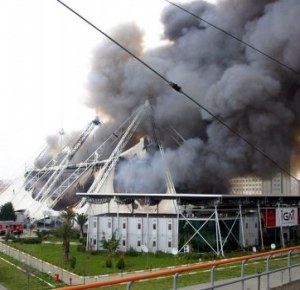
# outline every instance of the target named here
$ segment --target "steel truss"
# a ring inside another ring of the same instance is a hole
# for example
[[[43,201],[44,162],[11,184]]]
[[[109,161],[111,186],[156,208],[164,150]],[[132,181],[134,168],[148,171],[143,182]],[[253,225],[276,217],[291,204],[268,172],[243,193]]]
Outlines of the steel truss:
[[[224,256],[224,247],[227,243],[230,236],[234,239],[241,248],[244,248],[244,237],[243,238],[243,243],[240,243],[238,238],[234,235],[233,230],[234,226],[240,221],[240,225],[243,237],[242,210],[241,206],[237,212],[236,209],[232,210],[232,213],[236,212],[236,214],[231,216],[230,218],[227,217],[225,218],[221,216],[220,211],[217,206],[211,209],[206,209],[202,212],[209,213],[209,217],[202,218],[198,217],[190,216],[186,215],[182,209],[182,206],[178,206],[180,218],[178,220],[185,221],[188,226],[192,228],[194,232],[184,244],[184,245],[180,247],[178,251],[181,252],[185,249],[196,236],[199,236],[204,243],[217,255]],[[201,232],[205,226],[210,222],[215,222],[215,237],[216,239],[215,246],[211,243],[205,238],[205,234]],[[199,221],[204,222],[199,227],[195,227],[192,222],[194,221]],[[227,232],[226,237],[222,237],[221,232],[221,226],[224,234],[224,228]],[[226,223],[225,220],[229,220],[233,221],[233,222],[230,228]],[[201,211],[199,209],[199,214]]]

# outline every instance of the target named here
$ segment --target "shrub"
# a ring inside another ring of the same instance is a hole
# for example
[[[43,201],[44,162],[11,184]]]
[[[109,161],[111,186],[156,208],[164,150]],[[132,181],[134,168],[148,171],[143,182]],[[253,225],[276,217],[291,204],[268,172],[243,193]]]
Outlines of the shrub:
[[[84,237],[80,238],[79,237],[79,242],[85,245],[87,243],[87,239]]]
[[[57,229],[53,229],[52,232],[53,237],[57,238],[61,238],[62,236],[60,229],[61,228],[55,228]]]
[[[72,239],[79,239],[80,235],[80,232],[76,229],[72,229],[71,236]]]
[[[111,268],[112,266],[112,257],[110,256],[108,256],[106,260],[106,263],[105,264],[107,268]]]
[[[39,238],[33,237],[35,238],[24,238],[23,241],[24,244],[37,244],[41,243],[41,240]]]
[[[18,242],[22,243],[22,241],[20,240],[23,240],[19,238],[17,239],[16,237],[12,236],[10,236],[9,239],[10,240],[14,243],[18,243]],[[6,242],[8,239],[6,240],[5,238]]]
[[[32,237],[30,238],[20,238],[18,239],[14,238],[11,240],[15,243],[28,244],[37,244],[41,243],[41,240],[37,237]]]
[[[165,255],[165,253],[161,251],[158,250],[157,252],[156,250],[155,254],[154,252],[155,256],[160,257],[164,255]]]
[[[70,266],[72,269],[76,269],[75,268],[77,261],[76,257],[72,256],[74,257],[71,257],[69,263],[70,261]]]
[[[56,237],[57,235],[57,229],[49,229],[48,232],[48,236],[51,237]]]
[[[90,254],[92,255],[96,255],[94,256],[99,255],[99,251],[91,251]]]
[[[77,251],[80,252],[85,252],[86,250],[86,249],[85,245],[81,244],[80,244],[78,245],[77,246]]]
[[[203,260],[214,260],[218,258],[218,256],[214,253],[207,252],[209,253],[204,253],[202,256]]]
[[[121,270],[123,270],[125,267],[125,261],[123,256],[121,256],[117,264],[117,268]]]
[[[70,234],[70,238],[73,239],[79,239],[80,233],[79,235],[79,231],[76,229],[72,229]],[[57,238],[62,238],[62,233],[61,228],[56,228],[58,229],[53,230],[53,236],[55,236]]]
[[[49,236],[49,232],[45,230],[39,230],[39,228],[36,232],[37,238],[40,239],[41,242],[48,238]]]
[[[195,261],[200,259],[198,258],[204,258],[204,254],[203,254],[192,252],[188,253],[186,253],[185,256],[186,259],[189,260],[193,260]]]
[[[132,247],[130,247],[128,251],[126,253],[128,256],[135,257],[139,255],[139,253]]]

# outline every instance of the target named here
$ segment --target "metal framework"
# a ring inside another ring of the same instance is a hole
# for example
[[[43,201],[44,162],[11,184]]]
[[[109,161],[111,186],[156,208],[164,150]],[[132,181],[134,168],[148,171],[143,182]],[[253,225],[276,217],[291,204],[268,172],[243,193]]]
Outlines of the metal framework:
[[[105,181],[111,170],[116,163],[122,151],[126,145],[140,122],[145,111],[148,107],[148,104],[146,103],[137,110],[119,126],[119,128],[112,133],[105,142],[101,144],[99,148],[95,151],[87,161],[89,164],[92,160],[90,167],[96,164],[93,162],[97,162],[102,155],[103,149],[106,145],[110,143],[114,143],[118,140],[118,144],[113,151],[108,159],[103,162],[103,165],[97,177],[89,189],[87,193],[91,193],[96,190],[96,187],[100,188]],[[86,198],[82,198],[82,200],[76,205],[76,210],[80,210],[87,202]],[[99,197],[97,203],[101,203],[109,201],[106,199],[102,199]]]
[[[68,166],[73,157],[89,136],[91,134],[95,127],[101,124],[98,118],[96,116],[96,118],[86,125],[79,137],[76,141],[72,147],[64,156],[59,165],[54,168],[50,177],[44,185],[36,197],[36,200],[40,200],[41,203],[48,199],[55,193],[54,188],[56,186],[57,182],[60,178],[64,172],[64,171]]]
[[[126,133],[131,124],[136,123],[135,117],[140,120],[140,116],[146,107],[146,104],[136,111],[119,126],[84,162],[74,165],[76,168],[59,186],[55,188],[56,182],[63,173],[66,168],[68,168],[70,162],[76,153],[91,133],[94,127],[102,123],[97,118],[88,124],[69,152],[69,153],[64,156],[59,166],[51,167],[47,167],[43,175],[47,174],[48,172],[52,170],[52,174],[43,187],[36,198],[40,200],[41,206],[36,209],[34,215],[43,204],[47,204],[47,207],[51,209],[59,202],[74,184],[89,170],[96,166],[105,164],[105,161],[101,161],[103,158],[103,152],[107,147],[114,145],[118,140],[120,144],[122,138]],[[82,199],[80,203],[76,207],[77,210],[82,207],[86,199]],[[132,134],[138,124],[136,124],[130,136],[132,136]]]
[[[104,164],[106,162],[101,160],[103,156],[104,149],[120,140],[128,126],[132,120],[132,116],[127,119],[97,148],[85,161],[81,163],[76,165],[76,169],[59,187],[55,189],[55,199],[50,201],[48,197],[49,207],[52,208],[56,205],[59,200],[63,198],[65,192],[67,192],[70,187],[77,182],[80,178],[84,174],[90,169],[100,164]],[[83,199],[76,207],[77,209],[81,207],[85,201]]]
[[[97,116],[95,119],[88,123],[81,133],[79,137],[75,142],[71,148],[69,149],[65,147],[61,153],[63,157],[59,164],[55,166],[51,168],[46,166],[46,170],[44,174],[51,173],[51,175],[46,182],[35,198],[37,200],[40,202],[40,205],[35,208],[33,214],[36,215],[39,210],[46,204],[46,202],[54,196],[56,192],[55,188],[57,185],[57,183],[72,159],[76,153],[96,127],[101,123]]]
[[[171,127],[169,129],[170,134],[171,132],[171,137],[177,144],[178,145],[182,145],[185,141],[185,139],[183,137],[175,128]]]
[[[104,183],[108,176],[111,171],[117,162],[121,153],[122,153],[125,147],[135,131],[140,122],[142,118],[143,114],[148,107],[147,103],[137,110],[133,116],[133,118],[127,129],[122,136],[118,144],[115,148],[111,154],[109,158],[105,163],[105,165],[101,168],[100,172],[96,178],[95,179],[91,187],[89,188],[88,193],[99,192],[100,189]]]
[[[230,238],[235,241],[238,246],[242,249],[246,248],[245,237],[245,230],[243,220],[246,214],[256,212],[258,223],[257,229],[260,248],[264,249],[264,240],[260,212],[262,207],[280,208],[282,206],[300,206],[300,196],[250,196],[215,195],[205,194],[182,194],[178,193],[162,194],[132,194],[128,193],[98,194],[78,193],[78,195],[88,198],[90,204],[96,202],[99,197],[109,200],[121,197],[135,200],[145,199],[145,215],[149,216],[149,205],[150,199],[163,200],[172,200],[175,205],[178,222],[182,221],[193,231],[186,242],[178,248],[178,252],[182,252],[185,248],[194,238],[198,237],[210,248],[213,253],[220,256],[224,256],[224,248],[228,243]],[[209,242],[205,236],[204,229],[209,222],[214,223],[215,231],[215,243]],[[281,246],[284,247],[285,245],[283,237],[283,225],[280,221],[280,228]],[[234,227],[239,227],[239,237],[234,232]],[[187,214],[186,207],[190,205],[190,214]],[[196,227],[195,222],[200,222]],[[164,214],[158,211],[157,214]]]

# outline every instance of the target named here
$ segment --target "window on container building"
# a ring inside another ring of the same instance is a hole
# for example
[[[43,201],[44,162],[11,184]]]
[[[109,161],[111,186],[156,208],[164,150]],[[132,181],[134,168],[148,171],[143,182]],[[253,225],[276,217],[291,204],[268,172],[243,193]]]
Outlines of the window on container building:
[[[170,222],[168,225],[168,230],[172,230],[172,224]]]
[[[111,226],[111,221],[108,221],[108,227],[110,230]]]
[[[139,239],[137,242],[137,246],[140,247],[141,245],[141,241]]]
[[[170,241],[168,241],[168,248],[171,248],[172,246],[172,242]]]
[[[122,240],[122,245],[125,246],[126,246],[126,240]]]
[[[141,227],[141,223],[139,222],[137,225],[137,229],[139,229],[140,231]]]
[[[156,241],[153,241],[152,244],[153,247],[156,247]]]
[[[126,224],[127,223],[123,222],[123,229],[126,229]]]
[[[156,230],[156,223],[153,223],[153,230]]]

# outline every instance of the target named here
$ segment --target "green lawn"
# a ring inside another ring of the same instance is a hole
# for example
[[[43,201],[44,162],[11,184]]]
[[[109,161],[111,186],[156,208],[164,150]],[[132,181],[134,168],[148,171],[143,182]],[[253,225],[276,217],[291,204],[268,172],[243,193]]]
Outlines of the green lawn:
[[[107,252],[99,252],[96,256],[88,252],[78,252],[76,246],[77,245],[71,245],[70,252],[70,257],[76,257],[76,265],[75,269],[71,269],[69,264],[64,264],[62,260],[62,246],[58,244],[45,243],[41,244],[30,244],[8,243],[12,246],[48,262],[72,271],[80,275],[100,275],[121,272],[117,269],[116,265],[122,253],[117,253],[113,260],[113,267],[108,269],[105,265],[107,257]],[[125,255],[125,268],[123,271],[127,272],[145,269],[152,269],[165,267],[184,264],[189,264],[198,262],[198,258],[192,258],[191,255],[179,255],[177,258],[170,254],[161,253],[157,254],[147,253],[149,254],[139,254],[136,256]]]
[[[6,287],[7,289],[12,290],[28,289],[33,290],[41,290],[52,289],[52,287],[45,282],[47,282],[56,287],[62,287],[63,283],[55,283],[53,278],[45,274],[39,272],[34,269],[28,267],[20,262],[13,259],[6,255],[0,254],[0,284]],[[16,267],[17,265],[25,271],[23,271]],[[7,263],[7,261],[11,263]]]
[[[62,246],[59,244],[27,244],[9,243],[9,244],[44,260],[82,275],[93,276],[114,273],[118,273],[121,271],[115,267],[121,253],[116,254],[113,260],[114,268],[106,268],[105,263],[107,256],[107,252],[101,252],[97,255],[93,255],[88,252],[78,252],[75,245],[71,245],[70,257],[76,257],[77,262],[74,270],[70,268],[69,264],[63,264],[62,259]],[[130,256],[125,254],[125,263],[126,267],[122,272],[129,272],[144,269],[148,270],[156,268],[160,268],[177,265],[190,264],[198,262],[199,255],[189,254],[180,254],[175,257],[169,254],[162,253],[156,254],[139,254],[136,256]],[[206,271],[194,271],[191,273],[182,275],[179,279],[178,287],[183,287],[189,285],[209,282],[210,278],[210,272]],[[155,287],[160,290],[172,288],[173,277],[164,277],[158,280],[142,282],[137,282],[133,284],[132,289],[140,289],[151,290]],[[218,280],[239,277],[241,273],[241,263],[236,263],[234,267],[228,268],[227,266],[217,267],[215,276]],[[265,271],[266,265],[264,260],[248,262],[246,265],[245,270],[246,275],[254,274],[258,272]],[[279,268],[287,265],[287,258],[283,256],[271,258],[271,269]],[[109,286],[105,289],[118,290],[126,289],[126,285]],[[241,253],[236,252],[227,254],[227,258],[250,254],[248,253]],[[300,255],[292,257],[292,264],[300,263]],[[46,288],[38,288],[41,289],[48,289]]]

